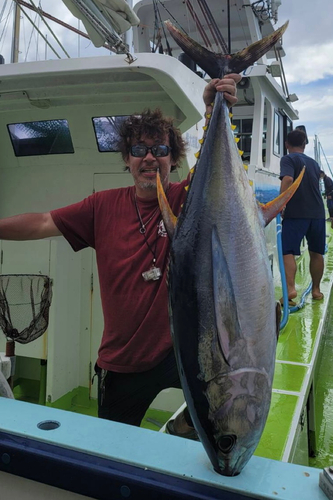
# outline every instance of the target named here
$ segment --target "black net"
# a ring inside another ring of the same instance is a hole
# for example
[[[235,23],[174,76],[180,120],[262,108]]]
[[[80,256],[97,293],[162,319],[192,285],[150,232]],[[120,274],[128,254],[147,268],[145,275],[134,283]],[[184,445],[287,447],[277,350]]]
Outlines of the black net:
[[[22,344],[28,343],[40,337],[46,330],[48,326],[49,316],[49,311],[52,295],[51,279],[47,276],[41,275],[0,275],[0,326],[6,337]]]

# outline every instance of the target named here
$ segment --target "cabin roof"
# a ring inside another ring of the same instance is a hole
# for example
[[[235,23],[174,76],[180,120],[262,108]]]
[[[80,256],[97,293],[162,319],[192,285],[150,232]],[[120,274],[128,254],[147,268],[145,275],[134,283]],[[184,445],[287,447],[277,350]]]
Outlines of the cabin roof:
[[[140,113],[143,109],[160,107],[165,115],[174,117],[176,125],[184,132],[200,120],[203,112],[202,91],[206,83],[176,59],[161,54],[140,54],[133,64],[127,63],[124,55],[49,61],[0,65],[0,138],[1,168],[30,165],[37,160],[30,157],[16,158],[7,129],[8,124],[45,120],[64,119],[68,120],[76,155],[91,163],[107,161],[98,151],[92,123],[92,117],[125,115]],[[45,162],[65,163],[69,160],[60,155],[50,155]]]

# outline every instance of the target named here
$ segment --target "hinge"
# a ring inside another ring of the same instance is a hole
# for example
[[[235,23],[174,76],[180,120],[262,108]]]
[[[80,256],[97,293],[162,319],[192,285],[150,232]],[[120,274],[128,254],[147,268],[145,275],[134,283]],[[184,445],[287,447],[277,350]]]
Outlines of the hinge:
[[[91,292],[93,292],[93,272],[91,275]]]
[[[3,263],[3,250],[1,250],[0,261],[1,266]]]

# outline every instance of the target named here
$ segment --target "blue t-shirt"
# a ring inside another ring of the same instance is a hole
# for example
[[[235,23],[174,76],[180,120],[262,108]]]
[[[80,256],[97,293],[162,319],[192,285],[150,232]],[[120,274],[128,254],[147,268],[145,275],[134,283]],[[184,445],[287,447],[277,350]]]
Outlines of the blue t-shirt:
[[[325,209],[319,186],[320,174],[320,168],[317,162],[303,153],[291,153],[281,158],[280,167],[280,180],[285,176],[290,176],[295,180],[300,173],[304,165],[306,167],[304,175],[300,185],[291,199],[287,204],[285,209],[284,218],[311,218],[316,219],[325,218]]]
[[[326,176],[324,177],[325,195],[328,196],[328,195],[332,196],[333,188],[333,181],[330,177]]]

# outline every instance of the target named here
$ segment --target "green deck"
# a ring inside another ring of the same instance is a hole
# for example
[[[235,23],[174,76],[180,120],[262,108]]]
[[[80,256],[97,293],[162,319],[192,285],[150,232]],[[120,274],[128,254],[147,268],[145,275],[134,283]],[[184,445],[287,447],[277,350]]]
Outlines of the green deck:
[[[330,297],[333,263],[332,232],[327,236],[328,250],[325,256],[325,269],[321,287],[324,297],[323,301],[313,301],[311,294],[307,295],[304,307],[298,311],[289,315],[289,320],[286,326],[280,333],[277,349],[271,408],[263,435],[255,454],[259,456],[280,460],[285,460],[321,468],[332,464],[333,458],[333,375],[331,366],[333,337],[331,330],[328,326],[331,322],[331,301]],[[309,259],[307,250],[298,261],[297,283],[298,301],[309,284],[309,275],[308,271]],[[312,384],[313,382],[313,394],[309,399],[315,402],[314,416],[306,406]],[[315,456],[308,458],[308,438],[310,439]],[[276,286],[276,299],[282,296],[281,286]],[[307,434],[307,420],[311,429]]]

